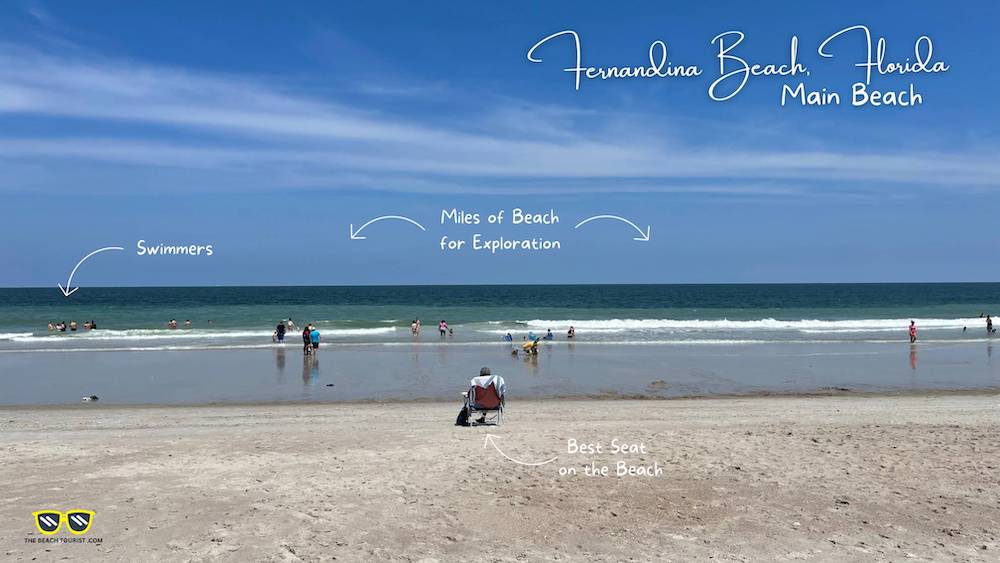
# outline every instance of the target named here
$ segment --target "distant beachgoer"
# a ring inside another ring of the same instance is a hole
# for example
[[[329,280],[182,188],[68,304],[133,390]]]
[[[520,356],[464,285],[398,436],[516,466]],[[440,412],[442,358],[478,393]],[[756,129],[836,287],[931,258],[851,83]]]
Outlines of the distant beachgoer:
[[[83,326],[85,330],[90,330],[91,327],[90,322],[91,321],[85,321],[84,325]]]
[[[55,331],[56,329],[55,324],[54,326],[52,322],[48,323],[48,331]]]
[[[56,326],[56,327],[59,332],[65,332],[67,327],[65,321],[60,321]]]
[[[178,326],[177,322],[175,319],[171,319],[168,323],[168,327],[172,329],[176,329]]]
[[[418,333],[417,322],[415,319],[411,322],[410,329],[411,327],[411,334],[415,335]]]
[[[964,334],[967,330],[967,327],[965,326],[963,326],[963,332]]]
[[[289,318],[287,322],[287,327],[286,327],[288,332],[294,332],[298,331],[296,326],[291,318]]]
[[[909,328],[909,335],[911,344],[915,342],[917,338],[917,329],[915,323],[912,319]]]
[[[448,329],[448,333],[449,337],[453,337],[454,333],[454,332],[453,328],[449,327]]]
[[[551,330],[552,329],[548,329],[546,334],[544,338],[546,340],[554,340],[554,335]]]
[[[575,337],[575,328],[572,326],[570,326],[568,331],[567,334],[567,338],[571,339]]]
[[[96,330],[97,328],[96,322],[93,320],[90,321],[91,326],[91,330]]]
[[[311,354],[311,325],[307,324],[303,329],[302,336],[304,346],[303,350],[305,354]]]
[[[320,345],[320,340],[321,336],[319,331],[314,327],[313,327],[310,333],[310,340],[313,353],[317,352]]]
[[[280,321],[275,330],[277,343],[278,342],[283,344],[285,336],[287,330],[285,324]]]
[[[986,315],[986,323],[987,333],[989,334],[993,334],[993,325],[992,320],[990,315]]]
[[[416,321],[416,331],[418,335],[421,329],[421,322],[419,318],[417,318]]]
[[[538,339],[539,338],[533,331],[529,331],[528,336],[527,334],[527,339],[533,341]]]
[[[76,321],[75,320],[71,320],[69,327],[70,327],[70,331],[77,331],[78,326]]]
[[[448,326],[444,319],[439,322],[439,332],[441,336],[445,336],[448,330]]]
[[[507,342],[513,342],[513,338],[511,334],[511,333],[508,332],[504,337],[504,340]]]
[[[191,327],[192,324],[190,319],[186,320],[185,320],[184,324],[185,328],[187,328]]]

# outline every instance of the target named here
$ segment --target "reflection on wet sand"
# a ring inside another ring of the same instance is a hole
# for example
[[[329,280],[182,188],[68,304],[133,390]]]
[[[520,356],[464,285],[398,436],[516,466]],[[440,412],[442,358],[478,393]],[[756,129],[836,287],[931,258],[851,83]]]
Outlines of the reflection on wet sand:
[[[663,396],[776,393],[808,393],[827,387],[893,391],[903,389],[996,389],[1000,384],[1000,363],[990,366],[991,348],[987,347],[987,361],[983,361],[983,342],[938,346],[921,343],[909,350],[898,344],[821,345],[643,346],[589,345],[579,341],[571,354],[569,346],[545,345],[536,356],[525,358],[517,343],[518,355],[512,356],[510,344],[469,345],[435,344],[419,352],[419,364],[414,361],[415,346],[331,346],[327,350],[327,372],[320,378],[318,358],[302,358],[302,383],[288,379],[297,347],[287,346],[284,352],[286,382],[280,382],[282,351],[274,348],[120,354],[97,352],[70,352],[55,354],[0,354],[0,374],[29,372],[33,375],[7,387],[0,397],[0,405],[76,403],[82,395],[98,394],[103,404],[240,402],[297,400],[450,399],[483,365],[498,368],[515,397],[591,396],[595,394]],[[65,367],[69,361],[94,365],[85,379]],[[662,379],[668,387],[650,392],[649,383]],[[326,391],[334,376],[337,380],[337,393]]]
[[[279,374],[283,374],[286,366],[286,358],[285,354],[286,352],[283,347],[279,347],[275,349],[275,356],[276,368]]]
[[[309,355],[303,355],[302,381],[306,385],[314,384],[318,379],[319,375],[319,359],[314,353]]]

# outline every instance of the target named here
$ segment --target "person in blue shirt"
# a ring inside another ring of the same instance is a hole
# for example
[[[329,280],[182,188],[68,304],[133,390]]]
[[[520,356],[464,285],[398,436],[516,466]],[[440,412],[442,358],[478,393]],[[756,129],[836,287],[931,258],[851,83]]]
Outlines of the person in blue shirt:
[[[507,342],[512,342],[513,340],[513,339],[512,335],[508,332],[504,337],[504,340]]]
[[[321,336],[319,331],[314,326],[310,334],[310,339],[314,355],[317,352],[320,344],[320,340]]]

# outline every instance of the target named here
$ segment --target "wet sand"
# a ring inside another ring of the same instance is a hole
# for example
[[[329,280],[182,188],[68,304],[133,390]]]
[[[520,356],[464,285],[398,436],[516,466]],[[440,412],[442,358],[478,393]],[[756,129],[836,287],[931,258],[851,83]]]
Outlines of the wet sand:
[[[326,344],[316,360],[304,358],[297,344],[260,349],[160,351],[117,351],[0,353],[0,405],[76,404],[83,395],[98,395],[105,404],[177,404],[423,400],[451,399],[484,364],[505,377],[515,398],[590,397],[637,397],[660,398],[698,396],[823,393],[836,388],[858,393],[908,393],[932,390],[1000,390],[1000,360],[993,362],[991,342],[938,344],[872,343],[715,345],[634,345],[582,342],[545,344],[537,357],[511,356],[509,345],[491,344],[424,343],[398,346]]]
[[[168,407],[121,407],[98,404],[62,407],[0,409],[1,478],[0,551],[6,560],[100,559],[104,560],[349,561],[681,561],[696,560],[745,561],[997,561],[1000,549],[1000,395],[963,396],[692,399],[669,401],[511,401],[506,423],[497,429],[453,427],[460,400],[432,403]],[[43,508],[96,510],[91,537],[102,543],[38,544],[30,512]],[[662,470],[659,476],[613,476],[617,462]],[[604,446],[601,454],[568,453],[569,439]],[[645,453],[610,453],[613,440],[644,446]],[[612,467],[609,477],[583,475],[590,465]],[[483,447],[487,431],[498,436],[495,446]],[[560,468],[579,470],[577,475],[560,475]]]

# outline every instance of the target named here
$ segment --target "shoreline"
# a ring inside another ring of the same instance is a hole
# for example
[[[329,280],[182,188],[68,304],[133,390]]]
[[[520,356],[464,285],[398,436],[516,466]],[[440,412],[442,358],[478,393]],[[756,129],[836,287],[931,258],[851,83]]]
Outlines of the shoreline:
[[[624,340],[576,339],[539,340],[543,347],[631,347],[687,347],[691,348],[773,346],[788,346],[795,347],[818,346],[848,347],[855,346],[894,346],[923,349],[965,345],[987,345],[1000,344],[1000,338],[978,337],[940,339],[924,338],[916,342],[908,342],[904,337],[889,339],[830,340],[756,339],[679,340]],[[97,346],[74,348],[55,346],[47,348],[0,348],[0,354],[115,352],[124,353],[155,352],[220,352],[242,350],[292,350],[301,349],[301,343],[289,340],[283,345],[270,342],[198,345],[169,344],[158,346],[107,347]],[[401,347],[476,347],[509,349],[512,343],[493,340],[448,340],[435,338],[425,340],[360,341],[342,340],[323,340],[323,349],[373,349]],[[519,347],[525,341],[513,341]]]
[[[592,403],[692,403],[714,401],[790,400],[807,399],[890,399],[894,398],[921,399],[1000,396],[1000,386],[992,388],[956,389],[925,389],[890,391],[854,391],[849,389],[819,390],[812,392],[763,392],[747,394],[693,395],[680,396],[634,395],[614,394],[518,398],[512,397],[508,402],[520,404]],[[461,392],[456,392],[456,398],[452,401],[440,398],[406,399],[372,399],[313,401],[261,401],[239,402],[188,403],[85,403],[6,405],[0,404],[0,413],[37,410],[52,411],[66,410],[79,411],[91,410],[97,412],[119,409],[127,410],[166,409],[242,409],[259,407],[264,408],[329,407],[397,406],[462,406]]]
[[[59,353],[0,354],[1,405],[77,404],[83,396],[98,395],[101,404],[185,404],[342,403],[376,401],[450,401],[467,388],[469,378],[485,366],[506,379],[511,397],[525,399],[595,398],[600,399],[710,397],[769,395],[826,395],[846,388],[849,393],[962,392],[989,391],[1000,388],[1000,360],[993,362],[991,345],[932,346],[881,345],[803,346],[793,352],[784,345],[734,346],[547,346],[536,356],[510,355],[510,348],[500,345],[474,346],[427,346],[325,347],[316,356],[303,356],[296,346],[252,350],[180,351],[125,354],[92,351]]]

